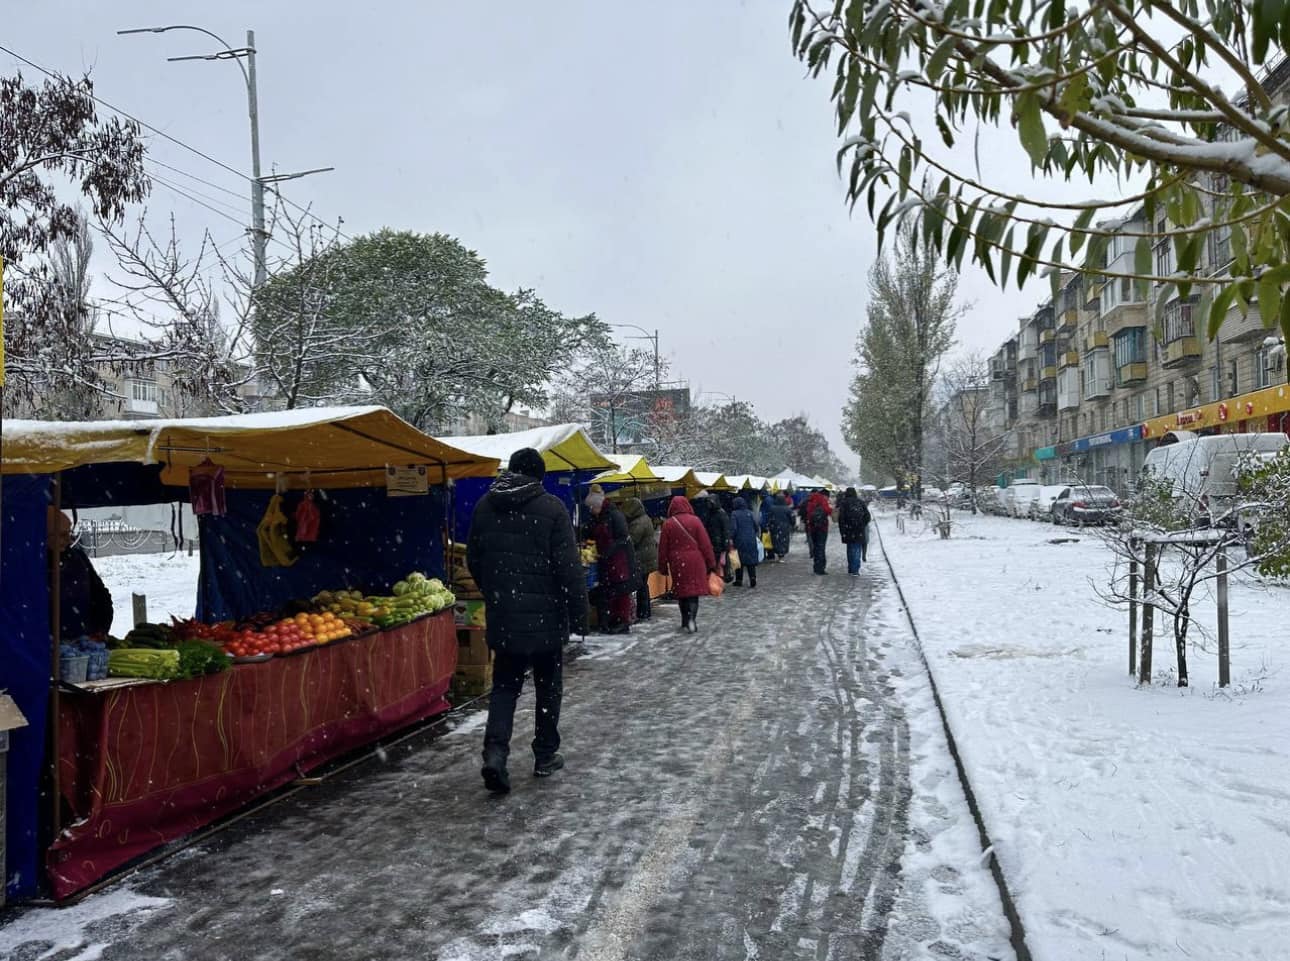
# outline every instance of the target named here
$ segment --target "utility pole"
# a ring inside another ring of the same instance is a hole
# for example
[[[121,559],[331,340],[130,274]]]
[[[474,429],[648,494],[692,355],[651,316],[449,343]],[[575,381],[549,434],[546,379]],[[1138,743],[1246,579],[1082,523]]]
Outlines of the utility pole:
[[[267,236],[265,228],[264,191],[261,168],[256,71],[256,56],[254,30],[247,29],[246,44],[248,107],[251,136],[252,172],[251,198],[252,202],[252,237],[254,256],[254,288],[258,290],[267,278],[266,252]]]

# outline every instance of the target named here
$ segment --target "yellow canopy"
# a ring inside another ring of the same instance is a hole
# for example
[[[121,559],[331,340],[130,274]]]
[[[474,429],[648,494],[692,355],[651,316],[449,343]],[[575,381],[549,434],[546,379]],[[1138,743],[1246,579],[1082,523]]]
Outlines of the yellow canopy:
[[[494,475],[497,465],[496,459],[470,453],[431,438],[383,407],[316,408],[204,418],[79,422],[5,421],[0,442],[0,470],[4,473],[49,473],[89,464],[122,463],[163,464],[162,479],[167,484],[187,485],[189,469],[207,459],[225,468],[228,486],[274,488],[279,475],[302,478],[308,472],[310,485],[322,488],[382,485],[387,466],[426,466],[431,484],[454,478]]]
[[[604,471],[615,468],[616,464],[600,451],[582,427],[576,424],[564,424],[500,434],[440,438],[442,442],[500,463],[504,466],[515,451],[530,447],[541,453],[548,471],[559,472],[590,470]]]
[[[735,489],[722,474],[715,472],[696,472],[696,478],[700,484],[704,489],[729,492]]]
[[[609,470],[593,479],[598,483],[627,484],[655,483],[662,480],[649,466],[643,457],[636,455],[609,454],[604,455],[615,464],[615,468]]]

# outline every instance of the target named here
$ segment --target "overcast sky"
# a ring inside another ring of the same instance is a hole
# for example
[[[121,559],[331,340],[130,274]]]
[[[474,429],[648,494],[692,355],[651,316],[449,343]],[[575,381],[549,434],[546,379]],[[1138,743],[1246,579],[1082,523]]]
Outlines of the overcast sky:
[[[864,316],[867,271],[875,254],[875,232],[863,211],[851,217],[833,164],[837,145],[828,79],[812,81],[791,54],[786,26],[789,0],[674,0],[643,5],[595,2],[463,4],[439,0],[361,5],[330,1],[208,4],[119,0],[111,4],[48,0],[6,4],[2,42],[46,67],[77,74],[89,68],[100,96],[238,170],[249,171],[248,129],[241,75],[231,62],[166,63],[167,56],[209,52],[215,44],[195,33],[117,37],[120,28],[173,23],[197,23],[240,47],[248,27],[256,30],[262,157],[281,172],[328,166],[337,170],[290,184],[284,192],[353,235],[385,227],[452,234],[487,259],[495,286],[534,288],[554,308],[660,331],[663,352],[693,389],[750,400],[771,421],[805,411],[852,465],[839,430],[855,335]],[[148,207],[155,220],[174,212],[187,239],[209,228],[217,241],[235,246],[247,216],[247,183],[177,146],[154,136],[148,156],[185,172],[149,168],[217,209],[204,209],[158,181]],[[993,349],[1045,292],[1046,284],[1001,294],[974,268],[963,277],[963,296],[974,305],[958,338],[965,348]],[[1018,150],[1008,149],[1018,179],[1029,180]],[[0,52],[0,70],[10,74],[18,64]]]

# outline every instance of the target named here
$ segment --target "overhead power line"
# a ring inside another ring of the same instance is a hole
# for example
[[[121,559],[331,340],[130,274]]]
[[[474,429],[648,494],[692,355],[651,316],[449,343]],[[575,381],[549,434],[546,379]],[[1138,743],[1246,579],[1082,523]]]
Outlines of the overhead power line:
[[[256,183],[253,177],[164,131],[148,123],[130,112],[107,101],[92,92],[91,97],[95,102],[160,137],[251,184]],[[284,196],[277,189],[273,190],[282,200],[305,216],[328,228],[336,230],[337,235],[349,242],[354,239],[306,207]],[[53,79],[64,79],[61,75],[22,55],[4,44],[0,44],[0,50],[22,63]]]

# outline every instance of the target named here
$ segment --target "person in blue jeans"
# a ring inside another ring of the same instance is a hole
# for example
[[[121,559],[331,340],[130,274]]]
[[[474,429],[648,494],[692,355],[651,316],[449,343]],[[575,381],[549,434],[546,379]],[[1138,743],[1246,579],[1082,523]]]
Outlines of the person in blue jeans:
[[[838,506],[837,521],[841,538],[846,548],[848,571],[852,576],[859,576],[865,551],[867,530],[871,517],[867,506],[854,488],[847,488]]]

